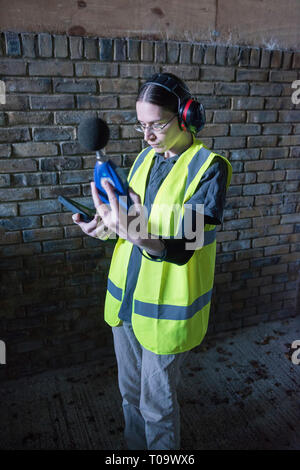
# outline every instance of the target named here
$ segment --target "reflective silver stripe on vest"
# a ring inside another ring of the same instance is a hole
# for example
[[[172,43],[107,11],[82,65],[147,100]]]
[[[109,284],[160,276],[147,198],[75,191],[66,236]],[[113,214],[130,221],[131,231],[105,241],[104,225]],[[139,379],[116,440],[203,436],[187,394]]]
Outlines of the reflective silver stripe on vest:
[[[132,172],[130,176],[129,181],[130,182],[133,177],[135,173],[143,162],[144,162],[145,158],[147,155],[152,149],[152,147],[148,147],[144,149],[136,161],[133,168]]]
[[[115,298],[120,301],[122,300],[122,289],[118,287],[109,279],[108,280],[107,288],[111,295]]]
[[[189,306],[164,305],[160,304],[160,305],[138,301],[139,300],[135,300],[134,307],[135,305],[134,313],[139,315],[156,319],[181,320],[186,320],[192,317],[199,311],[208,304],[211,300],[212,292],[212,288],[211,290],[199,297]]]
[[[188,174],[185,189],[185,193],[200,169],[207,159],[212,152],[212,151],[202,147],[198,152],[197,151],[188,165]]]
[[[212,243],[216,240],[216,228],[214,229],[209,231],[205,231],[204,234],[204,242],[203,246],[205,246]]]

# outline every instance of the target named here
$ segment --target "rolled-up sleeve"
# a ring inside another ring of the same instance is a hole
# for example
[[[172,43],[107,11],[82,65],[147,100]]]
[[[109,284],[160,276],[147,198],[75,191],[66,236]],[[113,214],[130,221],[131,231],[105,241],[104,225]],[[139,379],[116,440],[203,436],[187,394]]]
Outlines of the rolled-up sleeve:
[[[196,209],[196,204],[204,204],[204,215],[211,218],[215,225],[220,225],[223,220],[223,213],[225,205],[226,197],[227,169],[227,164],[221,157],[215,157],[212,163],[204,174],[200,182],[196,191],[192,197],[188,202],[190,204]]]

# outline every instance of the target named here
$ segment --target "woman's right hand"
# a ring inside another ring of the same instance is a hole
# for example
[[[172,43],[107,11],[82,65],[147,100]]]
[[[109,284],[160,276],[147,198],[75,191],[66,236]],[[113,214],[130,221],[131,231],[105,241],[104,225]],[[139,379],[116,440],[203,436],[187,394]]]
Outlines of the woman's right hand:
[[[76,213],[72,215],[73,222],[78,225],[79,225],[81,229],[86,235],[103,240],[106,240],[113,232],[106,227],[103,222],[100,216],[96,213],[94,219],[89,222],[83,222],[80,217],[80,213]]]

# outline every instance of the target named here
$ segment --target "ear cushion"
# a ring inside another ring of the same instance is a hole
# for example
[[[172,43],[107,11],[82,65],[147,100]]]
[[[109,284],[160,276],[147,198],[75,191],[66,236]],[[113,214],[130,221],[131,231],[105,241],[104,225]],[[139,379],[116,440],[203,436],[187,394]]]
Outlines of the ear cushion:
[[[187,130],[195,134],[196,134],[204,127],[205,123],[205,111],[203,105],[195,99],[191,98],[188,98],[182,102],[180,107],[179,116],[179,121],[180,125],[183,130]]]

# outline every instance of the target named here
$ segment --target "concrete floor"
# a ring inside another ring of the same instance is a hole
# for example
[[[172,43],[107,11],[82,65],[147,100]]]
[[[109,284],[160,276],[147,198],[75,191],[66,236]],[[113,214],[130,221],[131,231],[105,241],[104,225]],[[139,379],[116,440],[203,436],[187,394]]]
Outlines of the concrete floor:
[[[300,322],[298,317],[259,325],[205,340],[202,345],[192,351],[187,362],[179,392],[182,421],[182,450],[226,450],[269,449],[300,450],[300,365],[294,365],[291,361],[291,343],[300,338]],[[35,376],[6,382],[0,387],[0,449],[65,449],[126,450],[123,438],[123,420],[120,397],[117,385],[117,373],[113,351],[106,351],[99,361],[66,369],[46,372]]]

